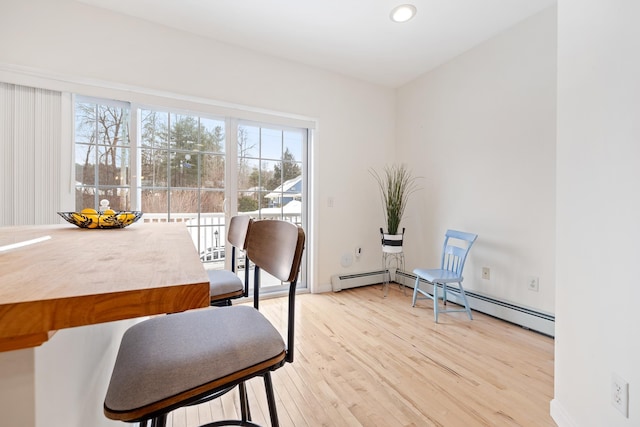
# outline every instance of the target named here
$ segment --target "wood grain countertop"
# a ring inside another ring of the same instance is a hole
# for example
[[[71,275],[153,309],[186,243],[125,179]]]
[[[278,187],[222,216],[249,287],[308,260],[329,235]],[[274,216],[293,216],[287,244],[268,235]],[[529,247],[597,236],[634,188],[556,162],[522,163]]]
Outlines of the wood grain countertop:
[[[0,352],[37,346],[43,343],[58,329],[80,326],[157,314],[177,312],[209,305],[209,281],[185,224],[157,223],[140,223],[121,229],[82,229],[69,225],[0,227],[0,322]],[[32,244],[11,249],[6,246],[34,240]]]

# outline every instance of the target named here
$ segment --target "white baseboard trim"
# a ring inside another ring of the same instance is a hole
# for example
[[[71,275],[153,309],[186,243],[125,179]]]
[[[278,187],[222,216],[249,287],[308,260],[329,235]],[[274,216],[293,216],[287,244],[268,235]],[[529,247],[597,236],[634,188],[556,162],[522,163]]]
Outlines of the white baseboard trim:
[[[312,293],[320,293],[331,292],[332,290],[332,284],[330,283],[324,283],[318,285],[311,290]]]
[[[555,317],[550,314],[504,301],[474,292],[466,290],[467,299],[472,310],[484,313],[497,318],[507,321],[552,337],[555,336]],[[345,289],[382,283],[387,272],[383,270],[339,275],[332,276],[331,280],[332,290],[336,292]],[[416,276],[410,273],[398,270],[391,279],[392,281],[408,287],[412,289],[415,282]],[[461,300],[454,292],[458,287],[449,287],[452,291],[447,294],[448,300],[456,304],[463,305]],[[433,293],[433,287],[430,283],[421,280],[421,289]]]
[[[375,271],[337,275],[333,275],[331,278],[332,290],[335,292],[356,287],[365,286],[382,283],[385,278],[385,270],[379,270]]]
[[[471,291],[465,289],[465,293],[470,306],[473,311],[477,311],[507,321],[552,337],[555,337],[555,318],[553,315],[526,307],[507,302]],[[400,283],[413,289],[416,276],[410,273],[399,271],[396,274],[396,282]],[[460,305],[464,305],[461,299],[458,295],[448,291],[447,296],[447,300]],[[423,290],[433,293],[433,285],[425,281],[421,280],[420,285]],[[447,288],[455,291],[457,286]]]
[[[557,399],[553,399],[550,403],[550,414],[552,418],[559,427],[578,427],[578,424],[573,421],[573,420],[561,404]]]

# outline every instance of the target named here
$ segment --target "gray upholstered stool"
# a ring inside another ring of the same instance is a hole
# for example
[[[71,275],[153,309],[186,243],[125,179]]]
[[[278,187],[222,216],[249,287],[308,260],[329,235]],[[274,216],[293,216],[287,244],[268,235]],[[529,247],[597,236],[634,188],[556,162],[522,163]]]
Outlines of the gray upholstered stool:
[[[239,306],[204,309],[164,316],[159,316],[133,326],[123,336],[117,361],[105,400],[105,410],[110,418],[118,418],[120,412],[132,420],[153,416],[156,411],[165,413],[176,407],[181,407],[222,384],[229,385],[231,375],[242,379],[245,368],[252,367],[251,371],[260,370],[259,365],[271,366],[271,359],[283,359],[286,348],[280,333],[254,307]],[[238,325],[253,325],[239,329]]]
[[[244,275],[244,281],[238,277],[236,273],[237,259],[237,250],[246,250],[247,239],[250,232],[251,225],[253,221],[247,216],[235,216],[231,218],[228,228],[227,240],[231,246],[231,271],[227,270],[209,270],[208,273],[210,284],[210,295],[211,305],[223,306],[230,305],[232,299],[248,296],[249,268],[248,261],[245,256]]]
[[[231,305],[231,300],[245,296],[245,283],[234,272],[227,270],[208,270],[207,273],[209,278],[211,305],[224,306]]]
[[[259,283],[261,269],[284,282],[289,282],[288,327],[286,344],[278,331],[255,307],[241,306],[215,307],[156,317],[132,326],[123,336],[104,403],[104,412],[108,418],[147,425],[150,420],[152,427],[165,427],[167,414],[174,409],[202,401],[240,385],[242,420],[215,421],[206,426],[238,425],[255,426],[248,418],[248,404],[243,383],[252,377],[263,376],[272,427],[278,427],[278,420],[270,372],[293,360],[295,291],[305,239],[304,231],[292,223],[273,220],[254,221],[247,243],[247,255],[254,265],[254,282]]]

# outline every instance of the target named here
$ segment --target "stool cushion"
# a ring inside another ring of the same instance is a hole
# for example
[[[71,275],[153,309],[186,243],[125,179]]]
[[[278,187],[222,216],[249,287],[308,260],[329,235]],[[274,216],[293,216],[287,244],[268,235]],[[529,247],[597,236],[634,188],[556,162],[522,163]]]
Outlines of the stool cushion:
[[[209,270],[208,274],[210,285],[210,295],[213,297],[220,295],[224,295],[237,292],[242,292],[244,289],[243,281],[234,273],[228,270]]]
[[[105,399],[105,409],[112,411],[131,411],[177,395],[273,358],[285,352],[285,344],[280,334],[260,312],[249,306],[232,306],[191,311],[155,317],[133,326],[124,333]]]

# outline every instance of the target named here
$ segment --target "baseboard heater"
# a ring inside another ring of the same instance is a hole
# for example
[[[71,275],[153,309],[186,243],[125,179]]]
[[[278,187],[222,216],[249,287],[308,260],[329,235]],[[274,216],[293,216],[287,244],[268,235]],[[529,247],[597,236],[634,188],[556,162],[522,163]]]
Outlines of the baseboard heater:
[[[370,285],[383,283],[385,278],[386,270],[379,270],[368,272],[340,275],[333,275],[331,278],[332,289],[335,293],[341,290]]]
[[[467,290],[465,290],[470,307],[474,310],[549,336],[555,337],[555,319],[553,315],[503,301]],[[370,272],[342,275],[335,275],[331,277],[332,288],[334,292],[346,289],[382,283],[387,273],[384,269]],[[402,285],[412,288],[417,277],[413,274],[397,270],[393,281]],[[463,305],[458,296],[451,293],[447,293],[448,300],[454,303]],[[425,281],[421,281],[421,289],[432,293],[432,285]],[[449,288],[455,290],[455,285]]]
[[[555,316],[529,308],[520,306],[470,291],[465,288],[465,293],[471,309],[509,322],[540,333],[553,337],[555,336]],[[413,288],[416,279],[416,275],[401,271],[396,272],[396,282]],[[452,293],[447,293],[447,300],[460,305],[464,305],[460,297]],[[428,282],[421,280],[420,288],[430,293],[433,293],[433,286]],[[448,289],[456,290],[458,286],[450,286]]]

